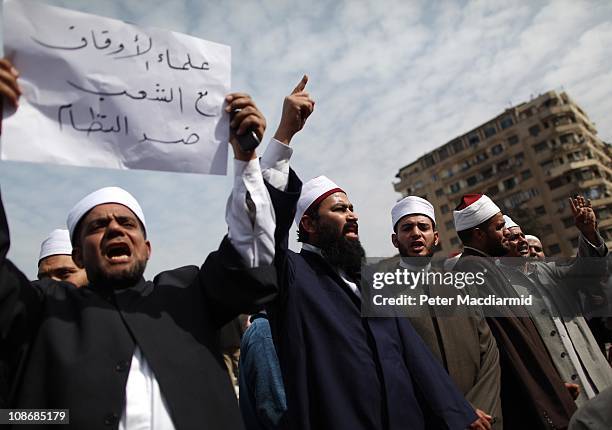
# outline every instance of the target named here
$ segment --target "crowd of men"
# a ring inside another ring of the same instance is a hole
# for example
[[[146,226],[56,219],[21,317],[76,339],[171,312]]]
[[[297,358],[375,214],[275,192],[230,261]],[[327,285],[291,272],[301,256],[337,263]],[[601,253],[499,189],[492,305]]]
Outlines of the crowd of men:
[[[37,281],[31,281],[7,258],[10,242],[4,206],[0,205],[0,358],[2,407],[17,409],[69,409],[71,427],[81,429],[361,429],[553,429],[612,428],[608,402],[611,395],[612,369],[582,316],[581,297],[601,296],[601,284],[591,281],[607,276],[605,243],[597,230],[597,219],[589,201],[578,195],[569,199],[579,237],[578,256],[566,265],[544,260],[542,241],[527,234],[485,194],[464,194],[454,212],[455,229],[463,244],[461,255],[440,264],[432,258],[439,242],[434,205],[419,196],[406,196],[392,208],[391,241],[401,257],[389,263],[395,268],[431,272],[448,270],[486,273],[486,280],[476,294],[535,298],[533,306],[500,308],[494,317],[485,313],[399,317],[366,317],[361,310],[365,286],[361,278],[365,252],[359,240],[358,216],[345,189],[323,175],[303,183],[290,166],[293,138],[305,125],[314,108],[304,77],[284,101],[280,124],[260,159],[254,150],[244,151],[236,137],[252,130],[261,140],[265,129],[264,117],[248,94],[234,93],[226,97],[226,112],[239,110],[230,123],[235,175],[226,210],[228,233],[200,267],[188,266],[162,272],[149,281],[142,278],[151,249],[144,212],[132,194],[118,187],[101,188],[85,196],[67,213],[67,230],[56,230],[41,244]],[[242,314],[251,315],[250,324],[242,338],[238,376],[240,408],[236,400],[223,358],[222,331]],[[5,101],[16,106],[20,95],[17,72],[8,60],[0,60],[0,93]],[[297,228],[300,253],[289,250],[289,230]],[[443,285],[420,285],[427,294],[445,294]]]

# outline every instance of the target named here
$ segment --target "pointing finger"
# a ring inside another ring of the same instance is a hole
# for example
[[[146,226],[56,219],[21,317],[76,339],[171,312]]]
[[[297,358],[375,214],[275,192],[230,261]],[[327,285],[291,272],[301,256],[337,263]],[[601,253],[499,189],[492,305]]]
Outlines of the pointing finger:
[[[301,80],[293,90],[291,94],[295,94],[299,92],[303,91],[308,81],[308,76],[306,75],[304,75]]]

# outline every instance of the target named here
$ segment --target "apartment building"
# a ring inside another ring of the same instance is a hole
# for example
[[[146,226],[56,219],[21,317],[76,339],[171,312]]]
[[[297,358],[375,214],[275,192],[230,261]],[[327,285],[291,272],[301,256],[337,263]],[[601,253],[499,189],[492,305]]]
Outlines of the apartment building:
[[[550,91],[531,100],[508,109],[493,119],[439,147],[400,169],[396,176],[399,180],[393,184],[396,191],[404,195],[417,195],[428,199],[436,209],[437,225],[441,238],[441,257],[460,249],[460,241],[454,229],[452,213],[463,193],[486,193],[508,214],[527,227],[526,232],[538,235],[542,240],[547,256],[572,255],[576,252],[578,237],[568,199],[570,195],[580,194],[591,200],[599,221],[599,227],[608,247],[612,250],[612,146],[597,138],[597,130],[584,111],[564,92]]]

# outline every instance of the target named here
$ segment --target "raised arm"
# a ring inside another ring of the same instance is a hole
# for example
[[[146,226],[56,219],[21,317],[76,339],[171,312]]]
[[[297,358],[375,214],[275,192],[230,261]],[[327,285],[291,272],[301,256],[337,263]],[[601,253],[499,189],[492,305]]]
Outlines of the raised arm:
[[[230,124],[231,134],[230,142],[234,152],[234,186],[226,207],[226,219],[229,231],[228,236],[231,243],[242,257],[247,267],[254,267],[271,264],[274,257],[274,241],[275,219],[270,197],[265,186],[258,159],[255,150],[246,151],[242,149],[237,140],[237,136],[253,131],[261,141],[266,125],[265,119],[249,95],[242,93],[233,93],[226,97],[227,104],[226,112],[238,112],[233,116]]]
[[[261,165],[264,178],[272,187],[286,192],[289,180],[289,161],[293,151],[289,146],[292,139],[304,126],[307,119],[313,111],[315,102],[310,98],[309,94],[305,91],[305,87],[308,81],[307,75],[304,75],[301,80],[288,96],[284,98],[282,113],[280,123],[263,156],[262,155]]]
[[[581,233],[582,239],[586,239],[589,243],[584,243],[584,240],[581,240],[578,252],[578,255],[582,257],[605,256],[607,253],[607,249],[603,240],[598,231],[596,216],[591,204],[590,200],[585,199],[581,196],[569,199],[570,205],[574,218],[575,225]]]
[[[219,328],[240,313],[252,313],[260,309],[266,303],[274,298],[277,292],[276,271],[272,265],[274,254],[275,217],[271,200],[263,180],[259,163],[255,150],[245,151],[239,145],[236,136],[253,131],[260,140],[265,130],[265,119],[250,97],[243,93],[231,93],[226,98],[226,112],[235,112],[230,123],[231,130],[230,139],[234,154],[234,185],[226,206],[226,219],[228,226],[228,235],[223,240],[218,250],[210,254],[199,272],[198,281],[213,305],[210,310],[212,319]]]

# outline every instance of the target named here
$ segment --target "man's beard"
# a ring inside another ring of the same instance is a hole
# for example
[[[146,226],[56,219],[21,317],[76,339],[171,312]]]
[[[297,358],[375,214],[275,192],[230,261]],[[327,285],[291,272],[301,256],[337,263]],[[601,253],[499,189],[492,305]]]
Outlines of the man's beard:
[[[350,277],[355,280],[360,280],[361,268],[362,263],[365,258],[365,252],[358,239],[348,239],[343,235],[344,231],[338,236],[337,226],[320,222],[319,227],[319,246],[324,257],[331,265],[344,271]],[[348,224],[343,228],[346,229]]]
[[[136,261],[132,266],[117,273],[105,273],[97,268],[87,272],[88,279],[92,284],[108,286],[117,289],[127,288],[136,284],[142,277],[146,268],[147,260],[145,259],[140,261]]]
[[[491,256],[496,257],[501,257],[506,256],[510,251],[509,245],[504,243],[503,241],[500,241],[489,239],[489,249],[487,253]]]
[[[401,258],[408,264],[414,266],[425,266],[430,263],[434,253],[433,250],[433,246],[430,247],[426,245],[427,249],[427,254],[423,256],[411,256],[407,246],[400,244],[398,250]]]

